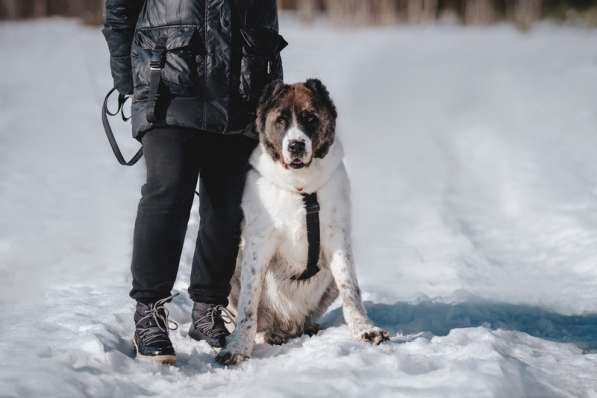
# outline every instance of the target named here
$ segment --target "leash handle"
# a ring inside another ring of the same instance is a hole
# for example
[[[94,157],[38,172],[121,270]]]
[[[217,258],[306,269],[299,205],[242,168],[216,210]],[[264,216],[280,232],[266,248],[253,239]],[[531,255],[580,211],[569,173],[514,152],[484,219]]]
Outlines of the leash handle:
[[[102,122],[104,129],[106,135],[112,150],[118,162],[124,166],[131,166],[137,163],[143,155],[143,150],[142,146],[131,159],[126,161],[118,145],[108,120],[108,116],[115,116],[120,113],[124,122],[128,121],[131,118],[124,115],[124,105],[128,97],[120,93],[118,96],[118,107],[116,112],[110,112],[108,108],[108,101],[110,97],[116,90],[116,88],[112,88],[107,94],[104,100],[102,108]]]

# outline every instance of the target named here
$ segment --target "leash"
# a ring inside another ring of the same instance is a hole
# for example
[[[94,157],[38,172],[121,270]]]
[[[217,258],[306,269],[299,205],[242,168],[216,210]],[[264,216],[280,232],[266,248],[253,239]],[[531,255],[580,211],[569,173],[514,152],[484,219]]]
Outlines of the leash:
[[[320,251],[320,229],[319,214],[320,208],[316,192],[309,194],[302,194],[303,201],[306,212],[306,222],[308,246],[308,259],[306,269],[301,275],[291,277],[292,280],[305,281],[317,274],[321,270],[318,266]]]
[[[124,113],[124,105],[129,97],[119,93],[118,96],[118,107],[115,112],[111,112],[108,108],[108,101],[110,97],[116,90],[116,88],[112,88],[107,94],[104,100],[102,108],[102,122],[104,129],[106,135],[113,152],[118,162],[124,166],[131,166],[137,163],[143,155],[143,150],[142,146],[131,159],[126,161],[118,145],[109,122],[108,116],[116,116],[120,114],[124,122],[130,121],[131,116],[127,117]]]
[[[152,52],[150,63],[150,81],[149,104],[147,111],[147,120],[152,123],[156,123],[160,115],[158,115],[162,69],[165,61],[165,50],[166,38],[162,37],[158,42]],[[129,97],[118,92],[118,106],[116,112],[111,112],[108,108],[108,100],[117,88],[112,88],[106,95],[102,108],[102,123],[107,137],[113,152],[118,162],[122,165],[127,166],[131,166],[137,163],[143,155],[143,150],[142,146],[130,160],[125,160],[119,147],[116,140],[109,122],[108,116],[115,116],[120,113],[123,121],[126,122],[131,119],[131,116],[127,117],[124,113],[124,105]]]

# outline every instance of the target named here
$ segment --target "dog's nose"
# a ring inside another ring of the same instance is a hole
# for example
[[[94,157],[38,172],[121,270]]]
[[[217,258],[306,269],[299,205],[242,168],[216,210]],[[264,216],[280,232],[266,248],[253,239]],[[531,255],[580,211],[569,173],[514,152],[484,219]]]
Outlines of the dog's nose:
[[[299,154],[303,154],[305,151],[305,142],[301,140],[290,140],[288,144],[288,149],[291,154],[295,155]]]

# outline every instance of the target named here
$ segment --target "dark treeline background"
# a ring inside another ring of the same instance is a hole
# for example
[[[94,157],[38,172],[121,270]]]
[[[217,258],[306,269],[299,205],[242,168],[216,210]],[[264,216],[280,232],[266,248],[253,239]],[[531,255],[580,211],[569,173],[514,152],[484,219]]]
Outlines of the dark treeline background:
[[[523,27],[527,27],[537,20],[546,17],[562,20],[578,20],[597,25],[597,0],[278,0],[282,9],[291,10],[306,21],[322,16],[327,17],[339,24],[384,24],[407,23],[426,23],[441,19],[476,25],[493,23],[498,21],[509,20]],[[56,15],[80,17],[87,23],[98,24],[102,22],[103,0],[0,0],[0,19],[18,19],[42,17]]]
[[[509,20],[521,25],[526,26],[537,20],[546,17],[562,20],[581,19],[590,22],[597,14],[597,1],[593,0],[279,0],[280,4],[285,8],[293,9],[303,18],[308,20],[320,15],[326,15],[338,23],[369,24],[418,23],[431,22],[440,19],[454,20],[467,24],[488,24],[504,20]]]
[[[58,15],[62,16],[81,17],[88,23],[101,23],[103,16],[103,0],[0,0],[0,19],[15,19],[34,18]]]

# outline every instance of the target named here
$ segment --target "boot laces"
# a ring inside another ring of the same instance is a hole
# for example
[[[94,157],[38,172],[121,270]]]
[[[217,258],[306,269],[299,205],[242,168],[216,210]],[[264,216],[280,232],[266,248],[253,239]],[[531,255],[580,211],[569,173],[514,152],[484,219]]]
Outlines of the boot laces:
[[[179,325],[176,321],[169,319],[169,312],[165,306],[165,304],[171,301],[175,297],[179,295],[179,293],[175,294],[150,304],[150,309],[135,323],[140,337],[145,343],[149,344],[162,341],[166,341],[169,330],[174,330],[178,329]],[[151,326],[143,328],[143,327],[138,326],[148,319],[152,319],[153,321]]]
[[[194,322],[194,326],[201,331],[206,334],[214,334],[213,332],[218,335],[224,331],[215,329],[214,328],[219,319],[225,324],[235,324],[234,320],[234,316],[224,305],[217,305],[210,306],[204,314],[196,320]]]

